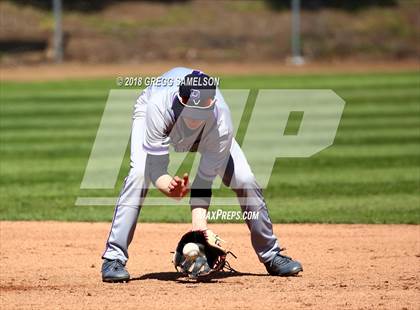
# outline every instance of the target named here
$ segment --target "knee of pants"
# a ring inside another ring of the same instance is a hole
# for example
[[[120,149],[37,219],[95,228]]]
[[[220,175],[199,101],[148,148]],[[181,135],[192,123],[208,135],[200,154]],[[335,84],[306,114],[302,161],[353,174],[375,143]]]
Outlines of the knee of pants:
[[[139,189],[143,188],[146,183],[146,177],[144,171],[144,169],[134,168],[135,167],[131,168],[127,177],[126,180],[127,183],[130,184],[136,188],[140,188]]]
[[[254,175],[251,173],[247,174],[243,174],[240,178],[235,180],[234,184],[235,185],[231,187],[238,197],[239,202],[243,211],[256,211],[261,209],[265,207],[265,203],[262,191],[256,180]]]
[[[247,174],[243,174],[236,176],[235,175],[235,180],[232,185],[233,190],[242,190],[246,191],[250,189],[254,189],[258,188],[255,177],[252,173],[245,173]]]

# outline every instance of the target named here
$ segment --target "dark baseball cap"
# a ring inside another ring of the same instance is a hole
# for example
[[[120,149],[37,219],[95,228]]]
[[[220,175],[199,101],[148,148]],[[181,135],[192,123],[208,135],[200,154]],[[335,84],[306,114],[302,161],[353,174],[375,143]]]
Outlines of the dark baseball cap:
[[[214,109],[214,99],[216,91],[216,80],[200,71],[193,71],[193,72],[185,76],[179,87],[179,95],[181,102],[184,106],[188,108],[205,109]],[[210,103],[208,99],[211,99]]]
[[[208,108],[198,107],[190,107],[186,105],[183,102],[183,100],[179,95],[175,97],[172,105],[172,109],[174,113],[176,118],[180,117],[180,116],[198,120],[206,120],[211,118],[214,113],[214,105]]]

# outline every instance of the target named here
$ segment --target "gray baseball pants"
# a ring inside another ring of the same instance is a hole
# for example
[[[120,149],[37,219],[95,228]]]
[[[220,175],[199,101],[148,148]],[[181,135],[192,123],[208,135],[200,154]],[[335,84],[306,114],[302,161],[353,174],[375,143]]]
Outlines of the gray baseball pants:
[[[130,162],[131,168],[125,180],[115,208],[113,219],[103,258],[110,259],[118,259],[125,263],[128,259],[128,249],[133,237],[141,207],[147,192],[150,182],[147,178],[146,163],[146,153],[143,149],[143,141],[145,130],[145,115],[147,105],[144,104],[144,111],[137,112],[133,121],[131,137],[131,151]],[[258,219],[245,220],[250,232],[252,245],[258,257],[261,262],[268,262],[280,251],[279,244],[273,232],[272,225],[261,189],[257,183],[245,156],[237,142],[233,141],[230,152],[229,166],[220,175],[226,184],[225,171],[229,171],[228,185],[235,191],[239,199],[242,211],[259,211]]]

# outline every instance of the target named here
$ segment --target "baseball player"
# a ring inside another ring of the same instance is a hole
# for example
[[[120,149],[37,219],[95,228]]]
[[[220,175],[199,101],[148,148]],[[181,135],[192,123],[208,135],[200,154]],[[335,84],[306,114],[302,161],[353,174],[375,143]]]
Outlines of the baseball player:
[[[103,255],[102,278],[104,282],[119,282],[129,280],[130,276],[125,267],[128,257],[128,248],[132,240],[140,210],[151,181],[166,196],[176,199],[182,199],[191,189],[190,200],[192,216],[192,230],[207,230],[206,216],[212,194],[211,185],[216,176],[220,176],[224,184],[229,187],[237,194],[242,211],[252,211],[259,212],[258,219],[245,220],[251,234],[252,245],[259,259],[265,266],[270,275],[287,276],[295,275],[303,270],[301,264],[282,254],[278,241],[273,232],[272,225],[261,189],[258,185],[244,154],[233,136],[233,128],[229,109],[212,78],[200,71],[179,67],[171,70],[160,76],[161,80],[181,81],[177,83],[166,83],[151,85],[141,93],[135,104],[131,136],[131,168],[122,188],[115,210],[110,232]],[[197,173],[190,188],[188,173],[181,176],[171,176],[167,171],[169,160],[169,148],[170,144],[176,152],[199,152],[201,156]]]

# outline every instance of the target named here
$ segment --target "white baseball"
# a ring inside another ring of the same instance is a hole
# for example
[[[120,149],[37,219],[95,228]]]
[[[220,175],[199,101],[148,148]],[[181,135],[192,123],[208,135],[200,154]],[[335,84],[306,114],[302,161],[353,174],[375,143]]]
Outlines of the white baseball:
[[[200,252],[200,250],[198,244],[194,243],[188,243],[184,245],[183,250],[183,255],[188,257],[192,259],[198,256]]]

